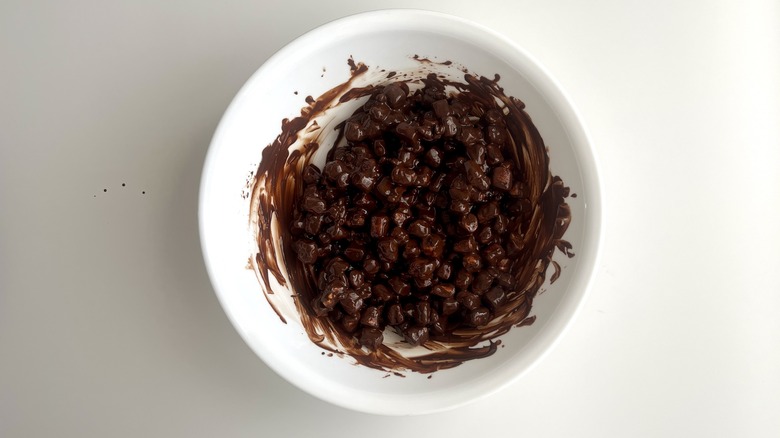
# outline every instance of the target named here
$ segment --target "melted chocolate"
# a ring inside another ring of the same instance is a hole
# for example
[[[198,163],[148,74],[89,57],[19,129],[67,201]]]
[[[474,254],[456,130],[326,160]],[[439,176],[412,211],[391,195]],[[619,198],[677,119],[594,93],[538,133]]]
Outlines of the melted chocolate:
[[[368,72],[368,67],[349,58],[348,62],[351,72],[350,79],[314,99],[306,98],[308,105],[301,110],[300,116],[282,121],[281,132],[274,142],[264,149],[252,190],[250,224],[257,236],[258,252],[253,262],[269,302],[282,321],[287,322],[272,298],[270,275],[280,284],[291,288],[297,314],[310,339],[325,350],[342,355],[349,355],[362,365],[395,373],[406,370],[427,373],[457,366],[466,361],[489,356],[496,352],[501,341],[496,339],[513,328],[532,324],[536,317],[529,316],[533,300],[545,280],[545,274],[556,247],[569,257],[573,256],[571,244],[562,238],[571,220],[571,210],[563,200],[569,193],[561,180],[549,172],[549,160],[543,140],[525,110],[523,102],[506,94],[498,84],[498,75],[493,79],[465,74],[463,82],[428,75],[427,81],[438,81],[465,99],[485,109],[497,109],[503,113],[510,134],[513,156],[509,157],[523,172],[532,211],[521,242],[516,244],[524,250],[513,260],[511,270],[514,290],[496,310],[496,317],[479,328],[461,327],[411,350],[401,342],[385,342],[372,351],[362,347],[352,334],[347,333],[328,318],[316,316],[309,302],[316,289],[316,272],[299,261],[292,248],[289,226],[293,219],[294,207],[302,195],[303,185],[302,173],[319,148],[320,139],[326,134],[316,119],[339,105],[370,95],[375,87],[399,81],[399,76],[384,75],[371,85],[359,87],[354,83]],[[413,85],[420,76],[402,74],[403,82]],[[560,267],[554,262],[553,282],[560,274]],[[419,62],[432,63],[428,59],[415,57]],[[328,144],[329,156],[333,154],[333,144]],[[343,128],[343,122],[335,128]]]

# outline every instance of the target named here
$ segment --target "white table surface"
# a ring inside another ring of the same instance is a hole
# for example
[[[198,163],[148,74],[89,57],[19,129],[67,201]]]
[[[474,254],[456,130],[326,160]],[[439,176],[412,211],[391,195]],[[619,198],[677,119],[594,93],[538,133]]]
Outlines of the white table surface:
[[[780,430],[780,4],[775,1],[415,2],[299,1],[0,1],[0,437],[138,437],[407,436],[778,437]],[[569,332],[539,366],[500,393],[452,412],[402,419],[361,414],[328,405],[289,385],[264,365],[238,337],[219,305],[204,270],[197,232],[197,194],[202,162],[219,117],[241,85],[272,53],[297,36],[324,22],[371,7],[424,7],[470,18],[511,37],[538,58],[562,84],[582,113],[599,156],[607,200],[604,254],[589,299]]]

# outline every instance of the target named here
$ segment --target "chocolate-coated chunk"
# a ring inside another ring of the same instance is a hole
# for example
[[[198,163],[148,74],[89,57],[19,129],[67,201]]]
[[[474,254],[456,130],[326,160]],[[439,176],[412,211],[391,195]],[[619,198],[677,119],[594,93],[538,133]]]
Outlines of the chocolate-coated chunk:
[[[477,218],[480,224],[488,221],[496,217],[499,213],[499,207],[497,203],[493,202],[489,202],[479,207],[477,211]]]
[[[383,340],[383,332],[376,328],[367,328],[362,329],[359,341],[361,345],[367,348],[372,351],[377,349],[382,344]]]
[[[380,102],[374,105],[369,109],[368,113],[371,119],[376,122],[381,122],[387,119],[391,112],[391,110],[389,106],[382,102]]]
[[[421,326],[412,326],[403,331],[404,338],[408,343],[414,346],[422,345],[429,340],[429,332],[427,327]]]
[[[391,304],[388,309],[387,316],[388,324],[395,326],[403,323],[405,319],[404,314],[399,304]]]
[[[308,164],[304,169],[303,174],[303,182],[306,184],[314,184],[318,183],[321,177],[321,173],[319,169],[312,164]]]
[[[491,125],[486,128],[486,137],[488,142],[499,145],[503,145],[506,141],[507,135],[505,129],[494,125]]]
[[[499,147],[495,145],[487,145],[487,164],[491,166],[495,166],[497,164],[504,162],[504,157]]]
[[[486,325],[490,318],[490,313],[488,309],[484,307],[479,307],[469,312],[467,319],[468,323],[473,327],[480,327]]]
[[[349,268],[350,270],[350,264],[338,256],[329,260],[325,267],[325,272],[332,278],[337,277],[346,273]]]
[[[356,288],[362,286],[365,281],[365,273],[358,269],[353,269],[348,273],[350,284],[351,286]]]
[[[476,216],[472,213],[468,213],[462,217],[459,223],[464,230],[469,233],[473,233],[477,230],[478,226],[478,221]]]
[[[429,223],[435,223],[437,218],[437,213],[435,208],[429,206],[423,205],[418,204],[416,207],[417,211],[417,217]],[[435,195],[429,192],[428,191],[428,195],[434,195],[433,197],[435,200]],[[432,202],[426,202],[427,205],[430,205]]]
[[[376,192],[385,197],[389,197],[393,192],[394,187],[391,177],[384,176],[379,182],[376,186]]]
[[[341,319],[341,323],[344,329],[348,332],[354,332],[357,327],[359,323],[359,319],[360,319],[359,315],[346,315]]]
[[[414,308],[413,315],[419,324],[424,326],[430,324],[430,318],[431,310],[429,302],[425,301],[421,301],[416,304]]]
[[[469,272],[474,272],[478,271],[481,267],[481,260],[480,256],[476,253],[471,253],[463,256],[463,267]]]
[[[492,266],[496,266],[501,260],[505,259],[506,255],[504,248],[500,245],[496,243],[493,243],[486,248],[483,253],[484,258],[488,265]]]
[[[479,296],[470,292],[466,291],[459,291],[456,296],[456,301],[464,307],[469,310],[473,310],[477,308],[481,305],[481,301]]]
[[[474,252],[477,248],[477,244],[473,236],[469,236],[469,237],[462,239],[458,241],[454,244],[453,249],[455,252],[464,253],[469,253]]]
[[[346,172],[346,165],[343,161],[336,159],[338,160],[331,161],[326,164],[324,168],[324,174],[327,178],[331,180],[335,180],[342,174]]]
[[[380,311],[378,307],[374,306],[371,306],[364,309],[359,323],[365,326],[377,328],[379,327]]]
[[[471,204],[469,202],[458,200],[453,200],[450,206],[450,210],[456,213],[463,214],[470,212],[471,208]]]
[[[448,316],[454,314],[459,310],[460,306],[458,302],[453,298],[446,298],[442,303],[442,315]]]
[[[393,262],[397,260],[398,256],[398,247],[399,245],[397,240],[391,237],[385,237],[380,239],[377,245],[378,252],[380,257],[384,260],[389,262]]]
[[[487,270],[481,270],[476,276],[472,284],[471,289],[474,293],[478,294],[482,294],[486,292],[492,285],[496,275],[491,272]]]
[[[391,173],[391,178],[393,183],[398,184],[404,186],[410,186],[415,184],[416,178],[416,174],[414,170],[405,166],[399,165],[394,168]]]
[[[487,177],[483,170],[481,165],[474,160],[468,160],[464,165],[465,167],[467,178],[470,184],[481,190],[487,190],[489,187],[489,182]]]
[[[376,183],[376,179],[373,177],[364,173],[354,173],[352,179],[352,184],[360,190],[364,192],[370,192],[373,188]],[[345,187],[346,185],[342,186]]]
[[[416,259],[409,263],[409,268],[408,272],[413,278],[420,279],[428,279],[432,278],[436,268],[436,264],[433,260],[421,257]]]
[[[392,291],[386,285],[379,283],[381,284],[375,284],[371,291],[371,295],[377,300],[383,302],[389,301],[393,299],[394,295]]]
[[[294,242],[293,249],[296,253],[299,260],[304,263],[313,263],[317,260],[318,256],[318,249],[316,243],[308,239],[301,239]]]
[[[408,230],[409,234],[413,235],[417,237],[425,237],[430,235],[431,229],[431,225],[427,222],[423,220],[416,220],[409,225]]]
[[[507,167],[503,166],[498,166],[493,169],[492,176],[492,185],[497,188],[501,190],[509,190],[512,186],[512,174],[511,170]]]
[[[409,242],[409,235],[407,231],[402,228],[403,227],[398,226],[393,229],[391,233],[391,237],[393,237],[397,241],[399,245],[404,245]]]
[[[304,197],[301,207],[306,211],[311,213],[322,214],[327,210],[325,202],[317,196],[311,195]]]
[[[513,279],[510,273],[505,272],[500,274],[499,274],[497,278],[497,283],[501,286],[505,288],[512,286],[513,282]]]
[[[442,263],[439,267],[436,272],[437,277],[443,280],[448,280],[451,278],[453,270],[453,266],[451,262],[447,261]]]
[[[448,298],[454,296],[456,290],[454,285],[444,283],[446,284],[439,284],[432,287],[431,293],[444,298]]]
[[[386,154],[386,150],[385,141],[381,139],[373,141],[373,146],[374,152],[377,157],[384,157]]]
[[[419,245],[416,240],[410,240],[404,245],[404,249],[402,254],[405,259],[410,260],[416,258],[420,256],[421,252]]]
[[[394,293],[400,296],[408,296],[411,292],[411,287],[408,281],[406,281],[397,276],[393,276],[387,281],[390,287]]]
[[[368,212],[364,209],[361,208],[351,212],[347,215],[346,225],[352,228],[358,228],[364,226],[368,215]]]
[[[410,207],[400,207],[391,213],[391,218],[394,223],[399,227],[403,227],[406,222],[411,218],[412,214]]]
[[[415,185],[419,187],[424,188],[429,186],[433,176],[434,172],[430,167],[424,166],[420,170],[415,177]]]
[[[467,271],[461,269],[456,275],[454,282],[455,286],[460,289],[467,289],[471,284],[473,280],[473,275]]]
[[[370,275],[374,275],[380,271],[379,263],[376,259],[372,258],[366,258],[363,263],[363,269],[366,273]]]
[[[438,193],[442,188],[446,177],[443,173],[439,173],[434,175],[431,182],[428,187],[428,191],[429,190],[434,193]],[[446,203],[446,198],[445,201]]]
[[[455,117],[451,116],[448,116],[443,119],[443,130],[442,135],[446,137],[452,137],[457,135],[460,131],[459,126]]]
[[[494,310],[504,304],[506,300],[506,294],[503,288],[499,287],[494,287],[483,295],[483,300],[488,307]]]
[[[482,140],[482,132],[478,128],[470,126],[462,126],[459,133],[456,135],[457,140],[467,145],[475,143]]]
[[[305,232],[311,235],[315,235],[320,232],[320,228],[323,222],[323,216],[318,214],[309,214],[303,221],[303,228]]]
[[[508,224],[508,220],[506,216],[499,214],[494,220],[493,228],[497,234],[504,234],[507,230]]]
[[[442,99],[436,101],[432,103],[432,107],[436,115],[439,119],[443,119],[450,115],[450,109],[448,101],[446,99]]]
[[[479,231],[477,235],[477,240],[482,244],[486,244],[490,243],[493,239],[493,231],[492,227],[488,226],[483,226]]]
[[[349,292],[344,297],[339,300],[341,307],[347,314],[354,315],[358,313],[362,309],[363,305],[363,301],[361,297],[355,292]],[[331,306],[326,306],[327,307],[333,307]]]
[[[411,145],[416,145],[419,141],[419,135],[417,129],[420,126],[416,123],[412,122],[402,122],[396,125],[395,131],[399,136],[405,140],[406,144]]]
[[[365,251],[362,247],[355,245],[349,245],[344,251],[344,256],[351,261],[358,262],[362,260],[365,256]]]
[[[438,149],[434,147],[428,150],[425,155],[425,162],[430,166],[436,168],[440,166],[442,161],[442,152]]]
[[[326,233],[330,236],[331,241],[347,239],[349,237],[349,233],[345,228],[338,225],[334,225],[326,229]]]
[[[387,103],[391,108],[396,109],[400,108],[406,100],[406,93],[400,85],[393,83],[385,86],[382,92],[386,97]]]
[[[479,143],[475,143],[466,146],[467,156],[476,163],[480,165],[485,162],[485,156],[486,150],[485,146]]]
[[[418,292],[424,292],[434,284],[434,280],[431,276],[431,278],[413,278],[413,282],[415,287],[418,289]]]
[[[354,198],[354,205],[367,211],[373,211],[377,206],[377,202],[375,198],[371,194],[363,193],[358,193]]]
[[[388,216],[382,214],[380,215],[376,215],[371,218],[371,224],[370,233],[371,237],[376,238],[380,238],[386,236],[389,230],[390,220]]]

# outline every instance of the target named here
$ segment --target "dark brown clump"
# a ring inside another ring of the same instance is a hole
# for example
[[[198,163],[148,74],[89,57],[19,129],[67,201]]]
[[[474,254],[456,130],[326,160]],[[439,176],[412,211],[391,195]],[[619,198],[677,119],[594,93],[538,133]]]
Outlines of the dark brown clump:
[[[517,246],[530,220],[528,192],[524,186],[524,169],[509,157],[516,157],[503,115],[497,110],[484,111],[482,104],[459,95],[447,96],[441,83],[429,77],[424,88],[411,93],[403,81],[375,89],[369,100],[341,125],[341,134],[348,144],[331,151],[322,171],[310,164],[303,172],[304,185],[295,207],[291,230],[294,239],[292,247],[301,263],[315,274],[316,291],[307,301],[315,314],[329,318],[371,351],[381,346],[383,329],[391,326],[409,343],[417,346],[431,339],[443,339],[460,327],[480,327],[490,322],[515,293],[511,279],[512,261],[522,249]]]

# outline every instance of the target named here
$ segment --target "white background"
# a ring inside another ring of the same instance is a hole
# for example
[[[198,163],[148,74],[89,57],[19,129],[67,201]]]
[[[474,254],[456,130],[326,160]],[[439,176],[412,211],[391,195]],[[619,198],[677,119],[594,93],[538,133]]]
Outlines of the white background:
[[[0,1],[0,437],[30,437],[491,436],[780,437],[780,7],[776,1],[635,1],[471,2],[259,1]],[[571,330],[539,366],[498,394],[453,412],[400,419],[359,414],[331,406],[299,391],[273,373],[243,344],[220,308],[205,273],[197,233],[197,194],[202,162],[219,117],[244,81],[273,53],[295,37],[327,21],[359,11],[382,7],[422,7],[467,17],[509,36],[535,56],[559,81],[581,111],[600,160],[606,198],[605,247],[592,292]]]

